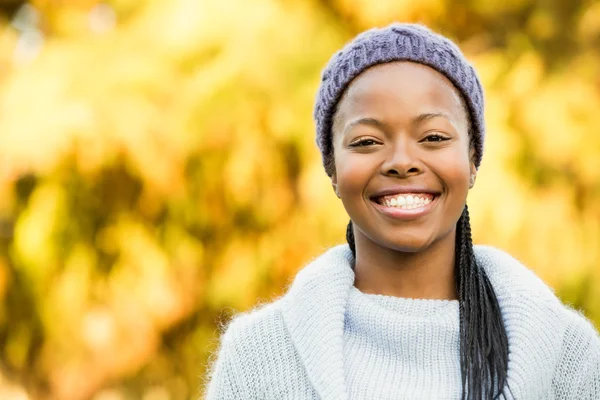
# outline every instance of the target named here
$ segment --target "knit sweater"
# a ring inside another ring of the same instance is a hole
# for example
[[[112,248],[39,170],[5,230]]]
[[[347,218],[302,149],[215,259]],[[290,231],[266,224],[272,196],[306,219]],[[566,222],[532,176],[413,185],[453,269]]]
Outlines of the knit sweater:
[[[350,399],[396,399],[400,397],[410,399],[426,398],[437,399],[459,399],[461,392],[459,325],[459,301],[408,299],[382,295],[364,294],[353,286],[349,294],[344,327],[344,368],[346,385]]]
[[[354,286],[354,273],[351,267],[352,256],[346,244],[330,249],[299,272],[286,294],[279,299],[233,319],[223,335],[217,358],[208,377],[206,399],[311,399],[334,400],[367,399],[458,399],[462,391],[460,381],[458,301],[406,299],[360,293]],[[548,287],[532,272],[506,253],[488,246],[475,246],[476,261],[485,269],[497,295],[509,342],[508,384],[511,391],[506,398],[522,400],[549,399],[600,400],[600,338],[590,322],[578,313],[562,304]]]

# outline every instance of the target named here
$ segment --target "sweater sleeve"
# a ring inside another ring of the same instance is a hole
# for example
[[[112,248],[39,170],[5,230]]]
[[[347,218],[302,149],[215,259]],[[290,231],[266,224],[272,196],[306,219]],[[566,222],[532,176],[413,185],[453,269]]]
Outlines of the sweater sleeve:
[[[596,357],[589,365],[587,371],[583,376],[583,380],[578,390],[578,394],[576,398],[581,399],[600,399],[600,358],[597,354]]]
[[[220,400],[224,399],[231,400],[251,398],[247,392],[248,388],[244,380],[243,360],[244,358],[243,351],[237,338],[239,335],[238,321],[234,319],[228,326],[225,332],[221,337],[220,346],[217,357],[213,364],[208,376],[208,384],[205,394],[205,400]]]
[[[561,357],[556,369],[553,381],[553,385],[557,399],[590,400],[600,399],[600,338],[597,332],[590,322],[577,312],[569,310],[570,322],[564,334]]]

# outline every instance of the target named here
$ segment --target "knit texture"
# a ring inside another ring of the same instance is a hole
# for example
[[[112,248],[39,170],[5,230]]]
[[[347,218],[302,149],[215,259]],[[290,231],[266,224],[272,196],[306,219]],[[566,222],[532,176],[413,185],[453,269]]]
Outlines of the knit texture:
[[[361,73],[374,65],[396,61],[411,61],[429,66],[447,77],[460,92],[468,108],[470,116],[472,141],[475,149],[474,163],[478,168],[482,158],[485,133],[484,116],[484,100],[482,86],[474,69],[465,58],[459,48],[450,40],[418,24],[395,23],[383,28],[376,28],[363,32],[351,41],[331,58],[323,72],[315,103],[314,116],[316,127],[316,141],[321,152],[326,172],[330,170],[328,166],[332,159],[333,152],[332,143],[332,124],[337,105],[348,84]]]
[[[217,359],[211,369],[205,394],[207,399],[310,399],[333,400],[362,399],[458,399],[461,393],[460,378],[458,304],[454,301],[401,299],[360,293],[355,287],[351,252],[346,244],[329,250],[299,272],[289,290],[282,298],[248,313],[238,315],[228,326],[222,337]],[[527,268],[502,251],[487,246],[475,246],[476,260],[485,270],[497,294],[509,342],[508,384],[510,388],[509,399],[527,400],[531,399],[600,400],[600,338],[590,322],[578,313],[562,304],[548,287]]]
[[[421,398],[425,395],[433,399],[460,399],[461,388],[459,322],[459,301],[405,299],[389,296],[365,294],[353,287],[348,298],[344,331],[344,359],[345,381],[350,399],[376,399],[380,400],[397,399],[400,393],[402,397],[412,399]]]

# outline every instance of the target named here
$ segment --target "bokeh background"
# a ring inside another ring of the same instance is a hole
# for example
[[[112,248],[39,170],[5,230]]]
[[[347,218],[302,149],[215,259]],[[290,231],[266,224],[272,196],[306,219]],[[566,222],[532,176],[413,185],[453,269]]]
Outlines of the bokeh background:
[[[333,52],[361,30],[395,20],[421,22],[456,40],[480,73],[486,91],[488,135],[482,168],[469,198],[475,241],[504,248],[536,271],[564,301],[583,311],[599,327],[600,317],[600,2],[564,0],[324,0],[0,0],[0,398],[13,400],[56,399],[60,400],[199,399],[209,358],[218,345],[219,328],[234,314],[281,295],[301,266],[331,245],[343,242],[347,218],[321,166],[311,116],[320,71]]]

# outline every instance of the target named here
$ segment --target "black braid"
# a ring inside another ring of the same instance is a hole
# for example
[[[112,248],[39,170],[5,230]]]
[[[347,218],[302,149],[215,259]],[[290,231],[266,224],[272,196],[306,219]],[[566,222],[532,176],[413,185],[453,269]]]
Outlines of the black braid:
[[[458,290],[460,317],[460,360],[463,392],[462,399],[474,400],[506,398],[505,389],[507,382],[508,354],[508,341],[500,310],[499,304],[493,288],[484,270],[477,264],[473,248],[469,215],[467,205],[457,223],[455,254],[455,264],[456,282]],[[353,228],[351,220],[347,228],[346,237],[352,253],[356,256]]]
[[[502,318],[498,301],[493,288],[483,268],[478,266],[474,254],[468,208],[466,205],[457,225],[456,240],[456,276],[460,305],[461,368],[463,388],[463,399],[495,399],[501,396],[506,397],[504,387],[507,383],[508,351],[508,339]]]
[[[355,259],[356,257],[355,242],[353,228],[353,224],[351,220],[350,220],[347,226],[346,235],[346,239],[354,257]]]

